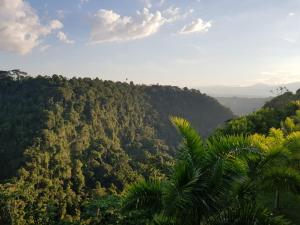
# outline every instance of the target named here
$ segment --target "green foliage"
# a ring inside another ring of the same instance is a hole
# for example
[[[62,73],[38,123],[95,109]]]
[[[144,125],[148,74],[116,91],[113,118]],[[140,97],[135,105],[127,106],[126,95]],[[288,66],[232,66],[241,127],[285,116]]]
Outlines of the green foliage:
[[[300,193],[300,172],[295,169],[291,168],[277,167],[267,170],[267,171],[262,178],[264,185],[265,190],[271,190],[283,192],[289,192],[293,193],[298,194]]]
[[[143,215],[151,219],[150,224],[188,224],[192,225],[201,224],[209,225],[218,224],[238,225],[253,224],[267,224],[282,225],[291,223],[276,213],[280,212],[286,212],[279,207],[279,198],[286,193],[299,194],[299,170],[290,163],[297,161],[299,136],[297,131],[286,135],[281,129],[271,128],[268,135],[255,134],[248,137],[242,136],[213,136],[204,142],[196,132],[186,120],[174,116],[171,120],[184,139],[178,149],[178,156],[171,172],[167,179],[152,181],[142,181],[131,186],[126,193],[123,206],[127,210],[139,211],[144,214],[146,209],[155,209]],[[274,208],[273,212],[265,207],[270,205],[257,206],[263,202],[259,196],[269,192],[275,193]],[[290,218],[294,217],[287,213]]]
[[[209,218],[205,225],[251,225],[255,224],[264,225],[287,225],[292,224],[281,216],[276,216],[268,210],[264,208],[258,207],[252,204],[248,204],[246,205],[237,205],[224,210],[220,213]]]
[[[166,86],[140,86],[125,83],[97,80],[73,78],[69,80],[61,76],[41,77],[32,78],[19,71],[15,71],[0,78],[0,224],[9,225],[95,225],[102,224],[106,225],[119,224],[123,225],[148,224],[163,225],[264,224],[285,225],[290,223],[277,214],[283,213],[296,222],[298,217],[293,214],[288,206],[299,207],[300,175],[300,131],[299,90],[296,94],[288,93],[277,97],[266,104],[264,108],[250,115],[232,120],[205,141],[200,135],[207,137],[217,125],[232,117],[232,113],[214,100],[198,91]],[[169,119],[171,115],[185,117],[193,123],[194,129],[187,120],[176,117]],[[178,145],[180,138],[172,124],[183,138],[176,152],[173,148]]]
[[[155,85],[151,86],[142,86],[150,103],[158,112],[160,123],[158,123],[158,129],[159,135],[162,139],[167,140],[167,144],[176,147],[180,141],[180,137],[169,120],[170,116],[176,116],[185,118],[192,123],[194,127],[203,137],[207,137],[214,131],[217,126],[234,117],[233,113],[228,109],[219,104],[217,100],[199,92],[198,90],[185,88],[181,89],[173,86],[164,86]]]
[[[216,132],[216,134],[239,135],[243,134],[247,135],[256,133],[267,134],[270,128],[281,128],[281,121],[283,121],[287,118],[286,125],[288,125],[287,123],[291,123],[287,117],[291,116],[294,115],[296,110],[299,109],[299,103],[296,102],[300,100],[300,93],[299,91],[295,94],[290,93],[292,92],[287,92],[282,95],[276,97],[271,100],[265,104],[263,108],[257,111],[246,116],[240,117],[232,120],[226,123],[226,125],[220,128]]]
[[[292,92],[285,90],[285,92],[267,102],[264,107],[267,108],[283,109],[286,108],[286,107],[289,102],[292,102],[300,100],[300,94],[299,90],[295,93],[293,94]]]
[[[194,90],[181,89],[175,87],[151,86],[141,86],[119,82],[103,81],[98,79],[80,78],[67,79],[61,76],[44,77],[40,76],[33,78],[20,72],[15,71],[4,76],[0,83],[0,183],[0,193],[1,197],[0,212],[0,221],[6,224],[79,224],[90,223],[85,214],[91,211],[83,211],[83,204],[93,205],[95,199],[99,199],[99,204],[108,200],[103,197],[110,195],[118,195],[125,189],[127,185],[140,179],[163,178],[168,171],[173,162],[174,149],[178,142],[178,135],[169,120],[169,115],[182,115],[192,118],[200,132],[207,135],[220,123],[231,117],[232,113],[223,107],[213,99]],[[119,215],[111,216],[119,221]],[[186,107],[194,109],[186,112]],[[113,219],[106,224],[114,224]],[[138,214],[130,216],[134,219]],[[207,113],[211,113],[208,120]]]
[[[123,218],[120,211],[121,205],[121,201],[120,197],[112,195],[108,196],[102,197],[101,198],[91,199],[87,199],[85,203],[83,203],[83,213],[82,224],[96,225],[97,224],[110,225],[119,224],[122,222]]]
[[[283,130],[271,128],[268,136],[259,134],[255,134],[250,137],[252,144],[256,147],[260,149],[261,154],[256,158],[251,161],[250,173],[249,174],[251,178],[248,184],[251,183],[252,191],[255,190],[257,199],[261,202],[268,202],[267,198],[273,198],[273,207],[269,203],[268,206],[286,214],[286,210],[280,206],[288,204],[283,196],[287,194],[294,194],[296,200],[299,193],[300,178],[299,163],[299,150],[298,146],[300,138],[298,132],[293,132],[286,135]],[[265,194],[270,192],[275,196],[271,197]],[[290,218],[295,218],[295,216],[288,213]],[[291,202],[288,205],[294,205],[296,204]],[[300,202],[296,203],[299,207]],[[265,196],[262,199],[261,196]]]
[[[127,191],[125,195],[125,202],[124,206],[126,210],[133,210],[156,209],[147,214],[152,220],[151,224],[186,224],[195,225],[205,221],[211,216],[215,215],[222,209],[235,202],[234,198],[228,198],[234,194],[230,192],[235,186],[241,184],[247,174],[248,168],[246,158],[248,152],[251,152],[251,144],[247,138],[241,136],[237,137],[215,137],[203,143],[199,135],[186,120],[176,117],[171,119],[184,139],[178,150],[179,151],[177,159],[171,173],[168,178],[162,181],[142,181],[132,185]]]
[[[136,183],[138,184],[133,185],[127,193],[124,199],[124,207],[128,210],[132,210],[137,209],[142,210],[149,211],[150,214],[154,214],[158,212],[162,209],[162,203],[161,201],[163,193],[163,186],[160,181],[155,180],[151,180],[147,181],[143,180]]]

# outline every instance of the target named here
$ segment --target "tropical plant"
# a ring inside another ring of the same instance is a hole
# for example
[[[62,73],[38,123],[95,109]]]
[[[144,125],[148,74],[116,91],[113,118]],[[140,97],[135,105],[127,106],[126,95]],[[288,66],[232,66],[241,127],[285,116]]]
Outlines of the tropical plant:
[[[300,173],[298,165],[299,165],[300,132],[293,132],[286,136],[285,136],[283,131],[279,129],[271,128],[268,136],[257,134],[250,136],[250,140],[254,146],[260,150],[260,155],[249,162],[251,166],[249,172],[250,180],[255,188],[261,190],[255,190],[265,192],[270,191],[274,193],[274,209],[278,210],[280,206],[279,204],[280,200],[280,194],[284,192],[290,192],[295,194],[299,194],[300,188]]]
[[[281,216],[276,216],[270,211],[264,208],[256,206],[255,204],[248,204],[242,205],[235,205],[226,209],[220,213],[209,218],[203,225],[252,225],[256,224],[261,225],[288,225],[291,223],[285,219]]]
[[[247,138],[241,136],[219,137],[212,138],[205,142],[201,138],[197,132],[192,128],[188,121],[174,116],[171,120],[183,137],[183,141],[178,150],[177,159],[169,177],[165,181],[155,180],[143,180],[131,186],[125,194],[124,201],[124,208],[128,210],[146,210],[152,221],[153,224],[184,224],[197,225],[204,221],[224,208],[231,203],[232,199],[228,199],[228,195],[235,185],[239,185],[247,174],[248,168],[246,160],[246,152],[250,152],[250,143]]]

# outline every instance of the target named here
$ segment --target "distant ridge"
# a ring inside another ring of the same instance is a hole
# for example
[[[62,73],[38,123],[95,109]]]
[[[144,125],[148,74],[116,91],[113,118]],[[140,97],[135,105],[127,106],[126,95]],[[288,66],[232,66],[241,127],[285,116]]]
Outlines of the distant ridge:
[[[230,108],[233,113],[238,116],[242,116],[256,111],[262,107],[263,107],[265,103],[272,99],[271,97],[260,98],[240,97],[215,97],[221,104],[228,108]]]
[[[294,92],[300,88],[300,82],[294,82],[292,83],[285,84],[279,85],[270,85],[262,83],[254,84],[256,85],[246,86],[227,86],[223,85],[209,86],[201,86],[196,88],[200,90],[200,91],[214,97],[239,97],[258,98],[262,98],[274,96],[277,94],[270,91],[274,91],[276,92],[277,87],[285,87],[290,91]]]

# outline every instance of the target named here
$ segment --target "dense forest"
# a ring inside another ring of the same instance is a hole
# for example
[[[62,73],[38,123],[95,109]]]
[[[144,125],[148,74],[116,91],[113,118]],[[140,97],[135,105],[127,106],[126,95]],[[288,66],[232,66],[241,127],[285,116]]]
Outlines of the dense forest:
[[[0,72],[0,224],[117,224],[139,224],[133,214],[125,216],[119,212],[122,202],[120,197],[128,185],[142,179],[164,179],[169,172],[177,153],[175,149],[180,141],[180,137],[169,119],[171,115],[187,118],[204,137],[208,137],[218,125],[234,117],[230,110],[222,106],[214,99],[198,91],[169,86],[148,86],[86,78],[75,78],[69,79],[56,75],[50,77],[40,76],[34,78],[21,71]]]
[[[259,110],[246,116],[235,118],[229,109],[222,106],[214,99],[198,91],[169,86],[147,86],[85,78],[75,78],[69,79],[56,75],[49,77],[38,76],[34,78],[18,71],[0,72],[0,224],[7,225],[165,225],[276,225],[299,224],[300,190],[300,91],[295,93],[287,92],[269,101]]]
[[[267,102],[263,108],[252,114],[229,121],[222,127],[216,130],[209,138],[203,139],[188,121],[176,117],[172,118],[172,122],[183,138],[181,143],[177,149],[178,153],[169,172],[165,178],[144,179],[130,186],[124,194],[123,207],[126,212],[140,213],[140,218],[145,218],[140,224],[157,224],[177,225],[181,224],[198,225],[274,225],[299,224],[300,219],[298,211],[300,204],[300,97],[300,90],[295,93],[287,92]]]

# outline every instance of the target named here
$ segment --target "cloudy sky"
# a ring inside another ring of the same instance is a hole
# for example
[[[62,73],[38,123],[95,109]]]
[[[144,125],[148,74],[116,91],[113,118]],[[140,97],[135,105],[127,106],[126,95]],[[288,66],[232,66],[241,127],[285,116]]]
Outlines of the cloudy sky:
[[[19,69],[34,74],[62,74],[68,77],[77,76],[98,77],[104,79],[125,81],[127,79],[139,83],[151,84],[156,83],[184,86],[223,85],[246,85],[260,82],[275,84],[300,81],[300,0],[110,0],[0,0],[0,70]]]

